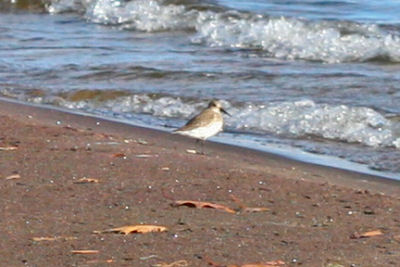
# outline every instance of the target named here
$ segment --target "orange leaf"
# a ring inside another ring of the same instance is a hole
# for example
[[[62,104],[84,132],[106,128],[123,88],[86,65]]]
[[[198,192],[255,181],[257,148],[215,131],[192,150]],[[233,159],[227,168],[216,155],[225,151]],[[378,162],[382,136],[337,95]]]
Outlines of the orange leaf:
[[[71,250],[71,253],[74,254],[97,254],[100,252],[97,250]]]
[[[116,153],[112,155],[112,157],[117,158],[126,158],[126,155],[123,153]]]
[[[121,233],[126,235],[132,233],[144,233],[157,232],[161,232],[168,231],[167,227],[162,226],[150,225],[129,225],[131,226],[126,226],[115,228],[110,229],[102,231],[96,231],[93,233],[107,233],[111,232],[116,233]]]
[[[99,180],[94,178],[88,178],[84,177],[79,179],[75,182],[73,183],[77,184],[93,183],[99,183]]]
[[[66,241],[71,240],[75,240],[79,238],[75,237],[61,236],[56,236],[54,237],[33,237],[32,240],[37,242],[44,241],[49,241],[64,240]]]
[[[189,266],[188,262],[185,260],[180,260],[173,262],[169,264],[167,263],[161,263],[153,265],[151,266],[156,267],[184,267]]]
[[[113,259],[109,259],[107,260],[90,260],[85,263],[89,264],[93,264],[108,263],[113,263],[114,261]]]
[[[380,230],[373,230],[375,231],[371,231],[363,233],[360,236],[360,238],[364,238],[376,236],[383,235],[382,231]]]
[[[372,231],[366,232],[359,234],[360,233],[356,233],[352,234],[350,238],[354,239],[363,238],[367,238],[375,236],[383,235],[383,232],[380,230],[376,230]]]
[[[218,204],[207,202],[195,201],[191,201],[179,200],[174,202],[176,206],[185,206],[199,208],[211,208],[215,209],[222,210],[229,213],[236,213],[234,210],[226,206]]]
[[[19,179],[22,177],[18,174],[13,174],[15,175],[11,175],[5,178],[7,180]]]

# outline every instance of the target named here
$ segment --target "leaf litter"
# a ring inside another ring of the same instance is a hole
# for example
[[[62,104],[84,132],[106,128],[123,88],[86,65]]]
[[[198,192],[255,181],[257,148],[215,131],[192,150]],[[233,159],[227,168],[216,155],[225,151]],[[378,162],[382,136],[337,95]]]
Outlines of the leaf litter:
[[[85,255],[90,254],[98,254],[99,252],[99,250],[71,250],[71,253],[74,254],[81,254]]]
[[[366,232],[360,234],[356,232],[357,233],[352,234],[350,238],[352,239],[367,238],[377,236],[383,235],[383,233],[382,231],[378,229],[379,230],[375,230]]]
[[[240,199],[233,195],[230,195],[231,199],[239,206],[241,211],[248,212],[264,212],[269,210],[268,208],[264,207],[249,207],[243,203]]]
[[[188,262],[185,260],[179,260],[174,262],[167,264],[169,263],[164,263],[164,262],[153,265],[151,266],[154,267],[184,267],[189,266]]]
[[[93,233],[99,234],[104,233],[118,233],[126,235],[136,233],[140,233],[142,234],[154,232],[163,232],[168,231],[168,228],[163,226],[153,225],[127,225],[129,226],[124,226],[116,228],[109,229],[101,231],[94,231]]]
[[[79,184],[94,183],[99,183],[99,179],[94,178],[90,178],[85,177],[81,178],[74,182],[74,184]]]
[[[32,240],[36,242],[47,241],[53,241],[62,240],[66,241],[79,239],[77,237],[71,236],[55,236],[53,237],[33,237]]]
[[[196,201],[184,200],[178,200],[173,203],[174,206],[185,206],[199,208],[199,209],[204,208],[210,208],[224,211],[230,213],[236,213],[236,211],[226,206],[209,202]]]
[[[204,208],[211,208],[221,210],[230,213],[236,213],[237,211],[227,206],[219,204],[208,202],[197,201],[185,200],[176,200],[178,201],[174,201],[173,205],[176,206],[186,206],[199,209]],[[232,195],[231,196],[232,200],[239,206],[239,211],[250,212],[264,212],[269,210],[268,208],[264,207],[249,207],[244,204],[241,200],[236,197]]]
[[[19,179],[22,177],[18,174],[14,174],[12,175],[8,176],[4,179],[6,180],[10,180]]]

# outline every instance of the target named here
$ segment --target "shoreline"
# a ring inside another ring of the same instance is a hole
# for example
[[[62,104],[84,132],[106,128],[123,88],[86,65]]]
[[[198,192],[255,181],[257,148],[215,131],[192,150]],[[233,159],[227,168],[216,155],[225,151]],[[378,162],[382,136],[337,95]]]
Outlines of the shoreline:
[[[189,146],[193,146],[193,139],[178,135],[173,135],[166,131],[161,130],[155,127],[130,124],[129,122],[111,118],[103,118],[94,114],[90,114],[79,111],[56,107],[24,102],[17,100],[0,97],[0,114],[6,114],[11,115],[23,120],[31,116],[30,120],[38,119],[39,123],[44,123],[47,125],[57,125],[57,121],[60,122],[59,126],[86,127],[90,127],[94,130],[111,132],[115,134],[126,134],[128,137],[131,131],[138,131],[140,134],[149,135],[158,139],[161,138],[172,140],[175,147],[177,142],[181,142],[185,145]],[[360,186],[371,184],[375,185],[380,183],[385,184],[381,187],[382,192],[391,194],[391,185],[400,186],[400,180],[390,177],[373,174],[331,166],[327,164],[321,164],[300,160],[290,156],[286,156],[279,152],[275,153],[259,149],[236,145],[226,142],[215,142],[207,140],[204,145],[219,152],[234,153],[239,154],[246,153],[258,159],[259,164],[266,158],[270,158],[274,160],[285,162],[294,166],[294,168],[299,167],[306,170],[315,169],[324,173],[339,173],[346,176],[345,180],[339,177],[337,181],[329,177],[325,182],[337,183],[341,185],[349,185]],[[163,142],[163,146],[170,146],[167,142]],[[344,181],[348,178],[355,181]]]
[[[400,185],[398,181],[290,160],[276,155],[218,143],[206,142],[204,146],[205,155],[188,153],[187,149],[196,149],[195,141],[186,137],[98,118],[8,101],[0,100],[0,147],[13,149],[0,149],[0,192],[3,215],[0,221],[0,256],[4,266],[164,266],[176,262],[184,263],[188,266],[243,266],[247,264],[272,262],[285,264],[277,266],[395,266],[400,260],[400,224]],[[167,232],[140,234],[134,233],[126,235],[111,233],[110,229],[131,225],[143,225],[166,226]],[[202,201],[207,203],[218,204],[220,208],[195,208],[191,205],[177,206],[178,201]],[[97,251],[93,254],[75,254],[76,251]],[[372,232],[370,237],[363,236]]]

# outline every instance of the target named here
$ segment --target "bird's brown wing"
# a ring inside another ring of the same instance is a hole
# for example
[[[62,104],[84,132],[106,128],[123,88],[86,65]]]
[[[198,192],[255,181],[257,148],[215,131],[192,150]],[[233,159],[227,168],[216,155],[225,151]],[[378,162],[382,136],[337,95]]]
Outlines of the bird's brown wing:
[[[218,114],[209,109],[205,109],[207,110],[204,110],[199,114],[191,119],[182,127],[176,130],[177,131],[188,131],[196,128],[203,127],[207,126],[208,125],[212,122],[217,119]]]

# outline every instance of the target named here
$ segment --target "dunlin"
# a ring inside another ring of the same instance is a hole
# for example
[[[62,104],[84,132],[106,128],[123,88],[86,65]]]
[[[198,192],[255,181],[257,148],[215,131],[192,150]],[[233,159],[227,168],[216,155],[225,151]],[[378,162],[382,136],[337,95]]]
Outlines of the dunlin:
[[[222,112],[228,115],[231,115],[223,109],[220,102],[216,100],[212,100],[209,104],[207,108],[190,120],[182,127],[174,131],[174,133],[183,135],[188,136],[194,138],[203,142],[208,138],[215,135],[223,130],[223,117],[221,113]]]

